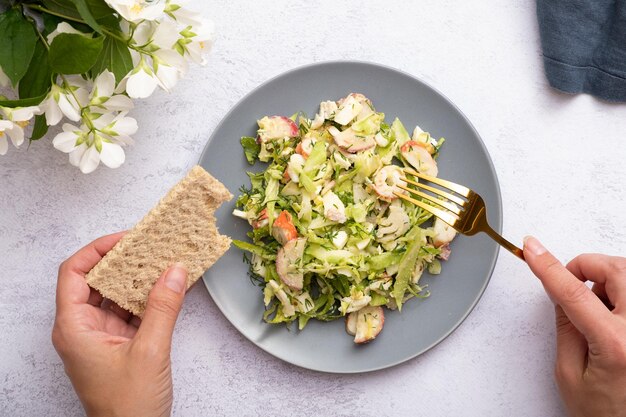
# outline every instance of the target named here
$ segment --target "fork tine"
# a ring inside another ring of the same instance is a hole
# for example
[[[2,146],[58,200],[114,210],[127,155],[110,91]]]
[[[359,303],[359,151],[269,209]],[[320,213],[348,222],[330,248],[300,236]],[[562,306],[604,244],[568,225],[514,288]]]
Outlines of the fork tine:
[[[414,181],[404,177],[401,177],[402,180],[412,185],[419,187],[423,189],[434,193],[454,202],[462,207],[466,202],[461,198],[452,194],[446,192],[437,188],[429,186],[425,184]]]
[[[409,168],[404,168],[404,172],[409,174],[426,180],[432,183],[436,184],[454,191],[466,197],[470,196],[471,190],[468,188],[463,186],[449,181],[434,177],[419,173]]]
[[[454,226],[458,219],[458,217],[444,210],[434,207],[423,202],[412,198],[401,193],[394,191],[394,194],[398,197],[404,200],[416,205],[421,208],[431,213],[445,222],[454,228]]]
[[[458,215],[461,213],[461,209],[455,204],[451,202],[436,199],[434,196],[424,193],[420,191],[400,184],[396,184],[396,186],[413,194],[421,197],[435,204],[443,207]]]

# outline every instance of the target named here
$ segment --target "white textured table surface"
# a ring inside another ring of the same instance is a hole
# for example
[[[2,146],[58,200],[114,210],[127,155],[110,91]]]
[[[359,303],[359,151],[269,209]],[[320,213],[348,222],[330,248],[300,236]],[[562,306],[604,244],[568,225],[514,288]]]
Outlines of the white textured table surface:
[[[219,36],[208,67],[194,69],[170,96],[162,92],[139,104],[132,113],[141,126],[135,145],[127,151],[127,163],[117,170],[101,168],[86,177],[67,163],[67,156],[53,149],[49,138],[0,158],[0,416],[80,416],[83,412],[50,342],[57,264],[71,253],[97,236],[130,227],[196,162],[211,132],[232,105],[258,84],[292,67],[330,59],[358,59],[388,64],[422,78],[451,98],[476,126],[492,156],[502,188],[504,212],[504,235],[519,243],[525,234],[535,234],[565,262],[584,250],[626,255],[626,106],[600,102],[588,96],[569,97],[549,89],[543,73],[534,4],[525,0],[468,2],[444,0],[389,2],[371,1],[196,1],[190,4],[216,20]],[[537,281],[520,261],[503,251],[485,295],[473,313],[452,336],[423,356],[391,369],[363,375],[337,376],[302,370],[273,358],[244,339],[219,312],[202,284],[195,286],[188,296],[177,326],[173,351],[176,416],[222,415],[243,416],[377,416],[381,415],[480,416],[560,416],[564,414],[552,378],[554,352],[552,307]]]

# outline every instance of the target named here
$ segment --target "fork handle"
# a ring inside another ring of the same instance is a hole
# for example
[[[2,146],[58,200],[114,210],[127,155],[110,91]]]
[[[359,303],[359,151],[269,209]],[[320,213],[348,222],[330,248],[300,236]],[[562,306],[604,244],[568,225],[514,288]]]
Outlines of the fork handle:
[[[523,261],[525,261],[524,257],[523,250],[519,248],[504,238],[495,231],[489,226],[485,224],[484,232],[486,233],[494,240],[503,247],[508,250],[519,258]]]

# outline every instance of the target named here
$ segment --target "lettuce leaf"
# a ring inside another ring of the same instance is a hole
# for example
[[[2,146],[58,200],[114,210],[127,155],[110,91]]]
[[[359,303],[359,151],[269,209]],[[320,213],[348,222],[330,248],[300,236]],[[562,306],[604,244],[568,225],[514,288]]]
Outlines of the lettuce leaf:
[[[241,138],[241,144],[244,150],[245,157],[250,165],[253,165],[257,159],[260,151],[262,147],[257,143],[255,138],[245,136]]]
[[[422,229],[418,226],[414,226],[407,235],[407,241],[410,242],[399,263],[399,267],[393,288],[393,296],[400,311],[401,309],[403,300],[411,279],[418,257],[419,251],[422,245],[422,241],[421,237]]]

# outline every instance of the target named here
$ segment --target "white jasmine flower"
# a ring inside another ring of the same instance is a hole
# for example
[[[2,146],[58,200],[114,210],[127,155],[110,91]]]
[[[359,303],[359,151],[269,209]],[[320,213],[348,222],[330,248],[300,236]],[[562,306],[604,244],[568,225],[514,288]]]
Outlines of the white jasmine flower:
[[[41,113],[39,106],[19,107],[13,108],[0,106],[0,112],[4,117],[6,119],[13,122],[26,122],[33,118],[36,115]]]
[[[58,124],[64,115],[72,121],[76,122],[81,119],[81,104],[77,101],[77,97],[81,97],[86,102],[86,90],[80,88],[75,90],[73,94],[59,85],[53,84],[50,91],[40,106],[41,111],[45,113],[46,121],[49,126]]]
[[[206,20],[202,20],[201,26],[193,27],[189,27],[180,32],[183,38],[178,41],[176,47],[177,51],[182,55],[187,55],[195,62],[201,65],[206,65],[206,60],[203,54],[207,54],[212,49],[215,33],[214,25],[212,21]]]
[[[103,112],[118,111],[127,111],[133,108],[132,100],[127,96],[120,94],[114,94],[115,90],[115,77],[113,73],[105,69],[94,81],[94,85],[90,96],[89,105],[91,106],[90,110],[102,110]]]
[[[120,15],[125,19],[131,22],[137,22],[143,20],[155,20],[163,15],[165,7],[165,0],[105,0],[107,4],[111,7]]]
[[[202,21],[201,15],[197,13],[183,7],[181,6],[187,2],[178,0],[178,4],[172,3],[168,1],[164,12],[179,23],[185,26],[200,26]]]
[[[188,64],[180,54],[173,50],[161,49],[154,53],[153,58],[153,64],[158,84],[165,90],[169,92],[175,86],[179,79],[183,77],[188,68]]]
[[[74,150],[79,144],[84,142],[85,136],[87,135],[88,131],[85,125],[80,128],[68,123],[62,125],[63,132],[56,135],[52,142],[54,147],[59,150],[63,152],[68,153]]]
[[[155,75],[151,68],[147,64],[144,58],[142,57],[137,67],[128,74],[125,81],[126,91],[131,98],[147,98],[153,93],[158,83]]]
[[[28,125],[30,120],[37,114],[40,114],[40,109],[36,106],[11,108],[0,106],[0,114],[5,118],[0,120],[0,155],[6,154],[8,147],[7,135],[15,147],[19,147],[24,142],[24,128]]]
[[[10,80],[8,77],[3,71],[1,67],[0,68],[0,86],[5,87],[10,84]]]
[[[8,120],[4,120],[0,119],[0,155],[5,155],[8,150],[8,145],[7,134],[16,148],[20,146],[23,142],[24,138],[24,133],[22,127],[18,124]]]
[[[72,26],[66,22],[62,22],[57,25],[57,28],[48,35],[46,39],[49,45],[51,44],[55,37],[62,33],[71,34],[77,34],[89,37],[91,36],[87,34],[77,30]]]
[[[122,112],[115,116],[111,114],[104,114],[93,120],[94,128],[98,130],[101,135],[112,142],[118,142],[122,144],[130,144],[133,142],[131,136],[138,131],[138,126],[137,122],[134,118],[126,117],[127,112]]]
[[[96,130],[91,130],[84,124],[79,128],[70,124],[63,124],[63,132],[58,134],[53,141],[53,145],[56,149],[69,154],[69,160],[71,164],[78,167],[83,173],[87,174],[92,172],[99,166],[100,162],[111,168],[117,168],[123,164],[125,160],[125,154],[121,146]]]

